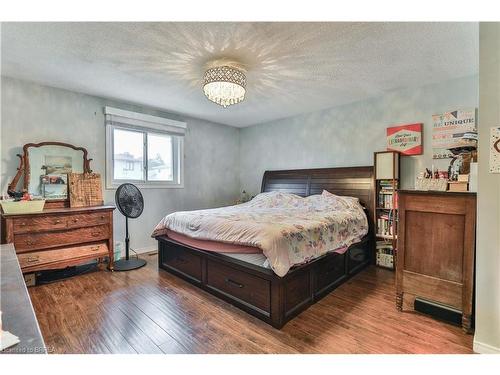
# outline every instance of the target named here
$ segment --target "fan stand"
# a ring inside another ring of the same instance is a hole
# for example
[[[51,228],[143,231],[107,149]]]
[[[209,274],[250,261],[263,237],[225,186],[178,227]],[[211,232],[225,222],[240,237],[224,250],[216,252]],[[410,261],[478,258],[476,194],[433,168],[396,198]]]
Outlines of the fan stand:
[[[129,238],[128,221],[128,217],[126,217],[126,237],[125,239],[126,255],[125,259],[121,259],[115,262],[114,263],[114,271],[127,271],[139,268],[145,266],[147,262],[143,259],[130,259],[129,255],[130,247],[129,242],[130,242]]]

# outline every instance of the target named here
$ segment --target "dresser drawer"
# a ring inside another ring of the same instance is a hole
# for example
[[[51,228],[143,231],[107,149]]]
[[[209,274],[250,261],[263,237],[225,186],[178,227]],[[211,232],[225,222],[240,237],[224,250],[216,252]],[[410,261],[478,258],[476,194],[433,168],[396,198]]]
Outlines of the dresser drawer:
[[[207,286],[240,303],[243,303],[249,307],[269,313],[270,313],[270,282],[266,280],[248,273],[244,273],[240,270],[236,270],[231,267],[223,265],[207,260]]]
[[[67,226],[66,216],[57,216],[37,216],[31,217],[17,218],[13,219],[13,231],[16,235],[16,233],[24,233],[44,231],[52,230],[65,229]]]
[[[101,213],[97,212],[93,213],[74,215],[69,215],[66,219],[68,228],[74,228],[91,226],[98,225],[106,224],[110,222],[109,213]]]
[[[17,253],[19,253],[48,248],[58,247],[68,245],[105,240],[109,237],[109,225],[102,225],[100,226],[96,226],[62,231],[41,233],[34,233],[18,234],[14,236],[14,243]]]
[[[18,259],[23,273],[33,272],[43,269],[56,269],[79,263],[87,259],[104,257],[109,255],[107,243],[100,243],[102,244],[97,244],[59,249],[40,251],[18,254]]]
[[[163,253],[161,261],[163,267],[169,268],[197,281],[197,282],[201,282],[202,272],[201,257],[197,255],[184,251],[182,251],[170,245]]]

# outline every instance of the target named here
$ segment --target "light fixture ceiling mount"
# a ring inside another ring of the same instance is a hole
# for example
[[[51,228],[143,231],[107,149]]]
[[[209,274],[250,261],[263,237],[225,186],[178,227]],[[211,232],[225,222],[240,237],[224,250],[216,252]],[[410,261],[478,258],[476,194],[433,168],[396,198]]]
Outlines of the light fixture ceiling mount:
[[[203,90],[206,97],[213,102],[222,106],[227,107],[231,105],[236,104],[244,100],[246,91],[246,77],[244,71],[240,69],[226,65],[212,67],[206,71],[204,77]]]

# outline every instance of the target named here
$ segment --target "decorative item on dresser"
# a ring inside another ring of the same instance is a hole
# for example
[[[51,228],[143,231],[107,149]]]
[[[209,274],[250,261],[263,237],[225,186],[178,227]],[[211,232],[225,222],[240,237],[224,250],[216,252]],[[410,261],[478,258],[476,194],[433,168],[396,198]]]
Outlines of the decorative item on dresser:
[[[376,248],[375,261],[376,265],[382,267],[390,269],[394,269],[397,249],[398,200],[397,191],[399,187],[400,175],[400,153],[396,151],[383,151],[374,153],[374,182],[375,186],[373,190],[374,196],[373,200],[375,216],[375,224]]]
[[[403,305],[410,306],[416,297],[449,308],[460,311],[462,315],[462,326],[465,332],[471,332],[472,319],[475,241],[476,193],[471,193],[399,190],[399,215],[398,252],[396,272],[397,308],[402,311]]]
[[[13,243],[15,247],[23,273],[64,268],[82,263],[92,259],[101,260],[107,256],[109,260],[108,268],[113,270],[113,214],[114,206],[99,205],[87,207],[70,207],[67,184],[68,174],[79,173],[90,175],[91,171],[86,149],[59,142],[44,142],[37,144],[26,144],[23,148],[23,155],[18,155],[21,161],[17,174],[9,186],[9,191],[16,191],[18,180],[24,175],[22,190],[33,196],[45,196],[45,207],[41,212],[2,214],[2,243]],[[51,185],[55,185],[47,189],[45,185]]]

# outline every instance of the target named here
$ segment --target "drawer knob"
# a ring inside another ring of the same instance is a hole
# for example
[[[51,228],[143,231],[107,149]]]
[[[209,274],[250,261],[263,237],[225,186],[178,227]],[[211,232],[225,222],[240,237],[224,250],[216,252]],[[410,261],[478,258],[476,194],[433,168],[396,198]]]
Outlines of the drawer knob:
[[[189,262],[185,259],[181,257],[177,257],[175,260],[177,263],[184,264],[188,263]]]
[[[28,224],[26,222],[22,222],[21,221],[20,226],[25,226]]]
[[[97,246],[93,247],[91,247],[91,251],[98,251],[99,249],[99,247]]]
[[[225,278],[225,282],[231,285],[235,286],[239,288],[243,288],[244,286],[244,285],[237,282],[229,278]]]
[[[35,243],[33,240],[29,239],[27,241],[26,239],[26,244],[29,245],[34,245]]]
[[[75,217],[72,221],[75,223],[77,223],[79,220],[76,218]]]
[[[101,219],[105,219],[105,216],[103,215],[100,216]]]
[[[95,231],[90,234],[94,237],[96,237],[101,236],[101,232],[99,231]]]
[[[27,258],[27,262],[29,263],[38,262],[39,260],[39,256],[30,256]]]
[[[62,221],[58,219],[57,220],[56,219],[54,223],[56,224],[58,224],[62,223]]]

